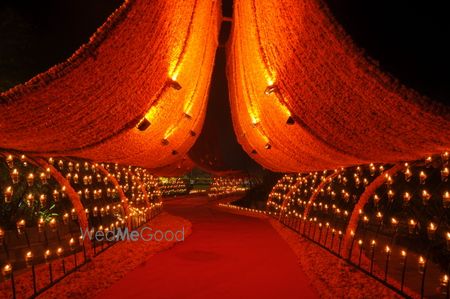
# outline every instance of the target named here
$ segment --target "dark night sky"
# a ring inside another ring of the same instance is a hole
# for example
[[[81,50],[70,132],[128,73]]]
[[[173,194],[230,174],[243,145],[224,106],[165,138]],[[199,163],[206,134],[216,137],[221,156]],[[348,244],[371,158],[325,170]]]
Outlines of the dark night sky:
[[[332,12],[359,46],[365,48],[368,55],[379,61],[381,68],[399,78],[405,84],[416,89],[438,101],[447,103],[450,96],[450,56],[450,47],[447,43],[450,31],[450,25],[444,5],[434,2],[417,4],[407,0],[327,0]],[[123,1],[117,0],[46,0],[36,1],[14,0],[2,0],[0,6],[0,92],[29,79],[36,74],[67,58],[82,44],[88,41],[89,37]],[[206,121],[207,131],[202,132],[193,152],[196,159],[195,151],[201,152],[209,147],[213,159],[222,159],[222,167],[237,168],[252,168],[254,165],[236,142],[231,124],[225,73],[225,56],[222,49],[218,49]],[[223,15],[232,16],[232,0],[223,0]]]

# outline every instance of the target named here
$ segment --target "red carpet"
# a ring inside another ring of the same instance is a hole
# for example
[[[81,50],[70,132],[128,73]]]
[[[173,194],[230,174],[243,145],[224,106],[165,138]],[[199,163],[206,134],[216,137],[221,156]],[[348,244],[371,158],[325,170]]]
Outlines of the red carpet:
[[[250,217],[231,214],[217,210],[207,204],[204,198],[188,199],[171,201],[165,205],[165,209],[170,213],[187,218],[193,223],[192,235],[176,246],[151,258],[106,291],[100,294],[99,298],[318,298],[317,293],[312,288],[298,263],[295,255],[267,221]]]

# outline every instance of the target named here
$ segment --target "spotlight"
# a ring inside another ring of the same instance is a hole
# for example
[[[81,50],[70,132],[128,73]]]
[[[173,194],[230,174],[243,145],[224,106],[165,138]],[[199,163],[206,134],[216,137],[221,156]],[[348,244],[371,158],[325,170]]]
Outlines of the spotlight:
[[[190,134],[193,138],[194,137],[196,136],[196,132],[192,130],[191,129]]]
[[[184,117],[190,120],[191,118],[192,120],[192,116],[189,114],[185,112],[184,113]]]
[[[257,152],[254,148],[251,152],[253,154],[257,154]]]
[[[278,87],[275,85],[270,85],[266,87],[265,92],[266,95],[269,95],[273,93],[278,91]]]
[[[141,119],[137,125],[137,129],[139,129],[141,131],[145,131],[151,124],[149,120],[144,117],[142,120]]]
[[[272,147],[270,143],[268,143],[263,147],[266,147],[264,148],[268,150],[271,149],[271,147]]]
[[[161,142],[163,146],[164,144],[165,146],[169,144],[169,141],[168,140],[164,138],[164,140],[163,138]]]
[[[286,122],[286,124],[291,125],[295,124],[295,121],[292,116],[289,116]]]

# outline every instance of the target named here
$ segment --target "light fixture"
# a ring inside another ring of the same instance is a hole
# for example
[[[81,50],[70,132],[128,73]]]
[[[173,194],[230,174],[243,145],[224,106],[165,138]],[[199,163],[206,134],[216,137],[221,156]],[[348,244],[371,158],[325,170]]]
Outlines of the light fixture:
[[[137,129],[139,129],[140,131],[144,131],[151,125],[150,121],[147,118],[143,117],[145,118],[141,119],[137,125]]]
[[[254,148],[251,152],[253,154],[257,154],[257,152]]]
[[[179,83],[171,78],[168,81],[169,85],[176,90],[180,90],[182,87]]]
[[[178,153],[178,151],[174,150],[172,150],[172,155],[177,155]]]
[[[291,116],[289,116],[286,122],[286,124],[290,125],[294,125],[295,123],[295,121],[293,117]]]
[[[163,138],[161,142],[163,146],[164,144],[165,146],[169,144],[169,141],[168,140],[164,138],[164,140]]]
[[[195,131],[191,130],[190,133],[191,136],[194,137],[197,135]]]
[[[189,114],[185,112],[183,114],[185,118],[190,119],[188,120],[192,119],[192,116]]]
[[[273,93],[278,91],[278,89],[277,85],[272,84],[272,85],[267,86],[265,90],[265,94],[268,95],[272,94]]]
[[[266,147],[264,148],[268,150],[271,149],[271,147],[272,147],[270,143],[266,143],[264,147]]]

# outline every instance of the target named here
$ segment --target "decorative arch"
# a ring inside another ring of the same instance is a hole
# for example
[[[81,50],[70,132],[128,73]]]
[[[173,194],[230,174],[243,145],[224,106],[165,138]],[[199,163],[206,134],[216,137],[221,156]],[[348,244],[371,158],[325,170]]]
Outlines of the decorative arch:
[[[388,176],[392,176],[403,169],[404,169],[404,163],[398,163],[389,169],[384,171],[369,184],[361,195],[353,210],[345,232],[343,243],[344,244],[343,248],[348,251],[351,238],[351,231],[355,232],[358,226],[359,220],[359,210],[362,210],[376,190],[385,183]]]

